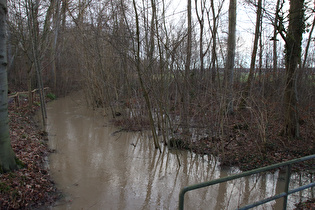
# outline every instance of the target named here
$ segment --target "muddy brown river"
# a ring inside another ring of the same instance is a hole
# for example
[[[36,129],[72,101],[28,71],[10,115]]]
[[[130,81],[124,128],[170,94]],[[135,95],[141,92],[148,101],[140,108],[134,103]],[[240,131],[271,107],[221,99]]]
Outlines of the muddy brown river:
[[[104,209],[115,210],[177,209],[180,189],[188,185],[215,179],[240,172],[237,168],[221,168],[218,161],[212,157],[196,155],[187,151],[176,151],[163,148],[161,153],[155,149],[149,134],[137,132],[117,132],[119,128],[112,126],[101,113],[87,108],[83,100],[78,99],[78,94],[49,103],[47,109],[48,113],[47,128],[49,135],[49,147],[56,151],[49,156],[49,166],[52,177],[64,195],[62,199],[53,205],[50,209]],[[185,209],[234,209],[247,203],[256,201],[282,191],[284,183],[284,175],[277,172],[248,177],[199,190],[188,192],[185,197]],[[292,209],[294,203],[299,201],[301,194],[304,199],[310,196],[310,190],[290,196],[288,209]],[[282,199],[265,204],[257,209],[282,209]],[[299,185],[300,180],[298,175],[293,175],[290,186]],[[178,154],[181,166],[179,166],[176,154]]]

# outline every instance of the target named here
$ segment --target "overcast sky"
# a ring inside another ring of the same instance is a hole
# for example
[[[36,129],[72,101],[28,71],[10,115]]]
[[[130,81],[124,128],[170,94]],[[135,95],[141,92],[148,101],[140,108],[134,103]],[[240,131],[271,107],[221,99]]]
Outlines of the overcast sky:
[[[254,34],[256,21],[256,8],[252,5],[250,5],[243,0],[239,0],[237,6],[237,46],[236,50],[238,54],[242,54],[243,63],[244,67],[249,67],[252,48],[254,38]],[[274,0],[265,0],[263,6],[266,10],[264,14],[263,25],[263,44],[264,48],[268,48],[272,47],[272,43],[270,39],[273,35],[273,27],[270,19],[274,18],[274,14],[276,1]],[[179,0],[169,0],[169,7],[167,7],[167,15],[169,22],[173,21],[178,24],[186,21],[187,1]],[[223,8],[221,14],[220,34],[221,40],[227,36],[228,28],[228,14],[229,0],[225,0]],[[192,7],[193,20],[196,24],[196,27],[198,27],[197,19],[195,11],[195,0],[192,0]],[[279,46],[285,44],[279,35]],[[289,7],[287,0],[284,8],[288,11]],[[215,3],[221,2],[219,0],[215,0]],[[199,4],[200,0],[198,0]]]

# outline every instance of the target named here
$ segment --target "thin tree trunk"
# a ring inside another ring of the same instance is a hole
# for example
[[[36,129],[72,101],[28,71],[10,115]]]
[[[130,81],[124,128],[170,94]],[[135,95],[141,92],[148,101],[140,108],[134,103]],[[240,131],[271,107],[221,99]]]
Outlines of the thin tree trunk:
[[[198,9],[198,4],[197,6],[198,0],[195,0],[195,3],[196,13],[200,28],[199,35],[200,36],[199,41],[199,49],[200,65],[200,69],[201,75],[204,75],[204,55],[205,55],[203,51],[203,41],[204,23],[204,15],[205,5],[205,1],[203,0],[200,1],[201,13],[202,14],[199,14]]]
[[[255,66],[256,62],[256,58],[258,47],[258,43],[260,35],[260,31],[262,7],[262,0],[258,0],[257,12],[256,17],[256,24],[254,41],[252,54],[251,57],[250,70],[246,86],[244,93],[243,100],[241,106],[242,107],[244,107],[246,105],[246,101],[249,95],[250,89],[251,91],[251,86],[254,74]]]
[[[192,27],[191,4],[191,0],[187,0],[187,25],[188,29],[187,40],[187,46],[186,50],[187,56],[186,54],[185,71],[183,85],[183,113],[183,119],[182,121],[184,134],[188,134],[189,130],[189,125],[188,121],[189,115],[189,103],[190,99],[189,94],[189,85],[190,77],[189,79],[190,71],[191,58],[192,38]]]
[[[155,27],[156,11],[156,9],[155,0],[151,0],[152,14],[150,28],[150,34],[149,51],[149,56],[148,54],[149,60],[149,65],[152,66],[153,62],[154,59],[153,59],[155,47],[155,39],[154,41]]]
[[[306,63],[308,55],[308,53],[311,41],[312,41],[312,34],[314,30],[315,24],[315,14],[314,17],[311,29],[309,33],[309,35],[306,48],[305,49],[305,53],[302,67],[304,68],[306,67]]]
[[[262,35],[262,30],[263,30],[262,26],[262,22],[261,22],[260,27],[259,43],[259,73],[258,77],[259,81],[259,85],[261,84],[262,80],[262,75],[263,59],[263,52],[264,48],[263,50]],[[269,62],[266,62],[266,71],[268,68],[267,63]],[[260,20],[262,21],[262,19]],[[267,58],[266,59],[267,61]]]
[[[211,75],[213,85],[215,83],[216,73],[216,66],[217,54],[216,50],[217,46],[217,18],[215,12],[214,4],[214,0],[211,0],[211,6],[213,18],[213,22],[212,39],[213,42],[212,47],[211,64]]]
[[[28,94],[28,99],[29,97],[28,104],[30,110],[33,104],[33,100],[32,85],[32,74],[33,64],[32,64],[29,69],[27,73],[27,78]]]
[[[36,0],[35,4],[31,1],[28,0],[28,6],[27,8],[28,12],[27,17],[28,15],[28,24],[30,32],[32,36],[31,42],[33,59],[37,76],[38,87],[40,99],[42,117],[42,121],[45,129],[47,113],[46,112],[45,100],[43,83],[42,78],[40,64],[39,47],[39,35],[38,20],[38,16],[39,0]]]
[[[7,0],[0,0],[0,173],[7,172],[18,168],[14,151],[12,149],[9,132],[9,124],[8,109],[8,93],[7,72],[7,52],[6,45],[7,47],[6,40],[6,26],[7,4]]]
[[[136,21],[136,43],[135,56],[136,68],[140,84],[146,103],[147,108],[149,113],[150,125],[154,141],[155,148],[160,150],[161,153],[161,149],[159,144],[155,127],[153,117],[151,108],[151,104],[148,93],[144,85],[142,76],[140,62],[141,62],[140,57],[140,35],[139,22],[139,18],[137,10],[137,8],[135,0],[133,0],[133,6],[135,11]]]
[[[216,80],[216,74],[218,69],[217,62],[217,51],[218,45],[217,47],[218,31],[218,20],[225,0],[222,0],[220,5],[218,7],[217,15],[215,9],[215,5],[214,0],[211,0],[210,3],[212,4],[210,4],[212,15],[212,27],[211,29],[211,24],[209,11],[207,11],[208,21],[208,22],[212,36],[212,44],[211,61],[210,65],[211,69],[210,68],[211,75],[211,79],[213,84],[215,84]],[[218,81],[219,83],[221,82],[219,81]]]
[[[53,87],[56,92],[57,89],[57,69],[58,53],[58,39],[60,24],[60,15],[61,17],[60,8],[60,0],[55,0],[55,4],[54,23],[54,35],[52,45],[52,71],[53,83]]]
[[[280,0],[277,0],[276,9],[276,11],[274,23],[274,32],[272,40],[273,40],[273,79],[274,81],[277,73],[277,68],[278,64],[277,62],[278,58],[277,51],[277,39],[278,29],[279,13],[280,4]]]
[[[229,11],[229,28],[228,39],[227,60],[225,70],[225,88],[227,96],[226,101],[226,112],[231,115],[234,111],[233,104],[233,92],[232,94],[233,88],[233,78],[234,64],[235,56],[236,36],[236,10],[237,0],[230,0]]]

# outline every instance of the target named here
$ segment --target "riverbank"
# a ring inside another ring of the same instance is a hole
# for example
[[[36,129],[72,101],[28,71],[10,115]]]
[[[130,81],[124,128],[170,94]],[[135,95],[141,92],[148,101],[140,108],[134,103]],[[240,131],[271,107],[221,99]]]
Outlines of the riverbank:
[[[282,134],[283,128],[283,117],[280,111],[270,105],[268,110],[258,116],[257,113],[264,112],[254,107],[236,110],[233,114],[224,116],[224,124],[220,127],[206,127],[202,124],[197,124],[203,120],[199,119],[197,113],[194,116],[194,121],[191,122],[193,126],[185,134],[182,129],[174,129],[171,133],[172,136],[168,142],[165,142],[169,147],[188,150],[201,155],[212,155],[220,158],[220,166],[235,167],[239,167],[240,170],[245,171],[310,155],[315,154],[315,112],[307,111],[301,109],[300,132],[300,138],[294,139],[290,139]],[[119,115],[112,120],[113,124],[125,131],[139,131],[149,129],[149,119],[142,117],[127,118],[129,116]],[[297,164],[293,166],[293,171],[303,171],[314,168],[314,160]],[[174,123],[173,127],[181,127],[180,122],[176,122],[176,118],[180,117],[175,112],[170,114],[171,118]],[[208,121],[213,122],[217,120],[214,116],[209,116]],[[217,135],[213,136],[208,133],[216,133],[212,130],[219,130]],[[162,130],[157,131],[162,137]],[[213,110],[219,110],[218,106]]]
[[[0,174],[0,203],[1,209],[34,209],[50,205],[56,201],[60,196],[60,194],[56,188],[53,181],[50,176],[49,171],[47,167],[48,155],[51,151],[48,149],[47,142],[47,134],[39,128],[34,119],[35,113],[40,107],[34,104],[30,110],[28,106],[27,101],[23,101],[17,108],[12,102],[9,106],[9,115],[10,135],[12,147],[18,159],[20,159],[25,166],[24,168],[10,173]]]
[[[60,194],[56,188],[49,174],[49,170],[45,167],[46,163],[47,157],[51,151],[47,148],[47,135],[41,131],[34,121],[34,116],[39,107],[34,105],[30,111],[25,103],[19,107],[10,106],[9,110],[10,122],[10,131],[12,146],[18,158],[25,164],[25,168],[19,170],[11,173],[0,175],[0,206],[6,209],[34,209],[51,205],[55,201],[60,197]],[[315,209],[314,200],[302,205],[301,203],[297,209]],[[231,123],[231,131],[247,130],[241,126],[236,126]],[[211,143],[202,146],[205,150],[200,150],[199,153],[204,153]],[[198,147],[200,149],[202,145],[199,145],[195,145],[194,150],[198,154]],[[250,149],[242,150],[245,152],[250,152]],[[304,148],[305,144],[301,145],[296,145]],[[204,138],[204,142],[210,141]],[[241,145],[239,145],[239,151],[241,151]],[[215,142],[215,139],[210,140]],[[231,149],[231,155],[233,154]]]
[[[282,122],[281,117],[275,113],[271,116],[266,117],[266,122],[262,122],[251,115],[251,110],[242,109],[235,111],[234,115],[228,116],[227,124],[225,126],[225,135],[217,138],[209,137],[203,138],[198,141],[192,143],[190,146],[193,151],[200,154],[211,154],[219,157],[221,165],[228,166],[237,166],[243,171],[250,170],[302,157],[314,154],[315,150],[314,146],[315,144],[315,125],[313,121],[315,118],[315,112],[305,118],[302,124],[301,122],[300,129],[301,137],[297,139],[289,139],[285,136],[281,134],[282,130]],[[294,165],[293,166],[294,171],[303,171],[311,169],[314,169],[314,160],[313,160]]]

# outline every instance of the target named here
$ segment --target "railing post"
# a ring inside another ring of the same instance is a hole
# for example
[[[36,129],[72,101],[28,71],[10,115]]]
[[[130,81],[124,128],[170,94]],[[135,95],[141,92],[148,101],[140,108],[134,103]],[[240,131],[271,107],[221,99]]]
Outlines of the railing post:
[[[285,193],[286,195],[284,197],[283,206],[283,210],[286,210],[287,208],[287,204],[288,196],[289,186],[291,174],[291,164],[289,164],[288,166],[287,164],[286,170],[285,185]]]
[[[185,188],[181,190],[179,196],[179,210],[183,210],[184,208],[184,201],[185,191],[186,193]]]

